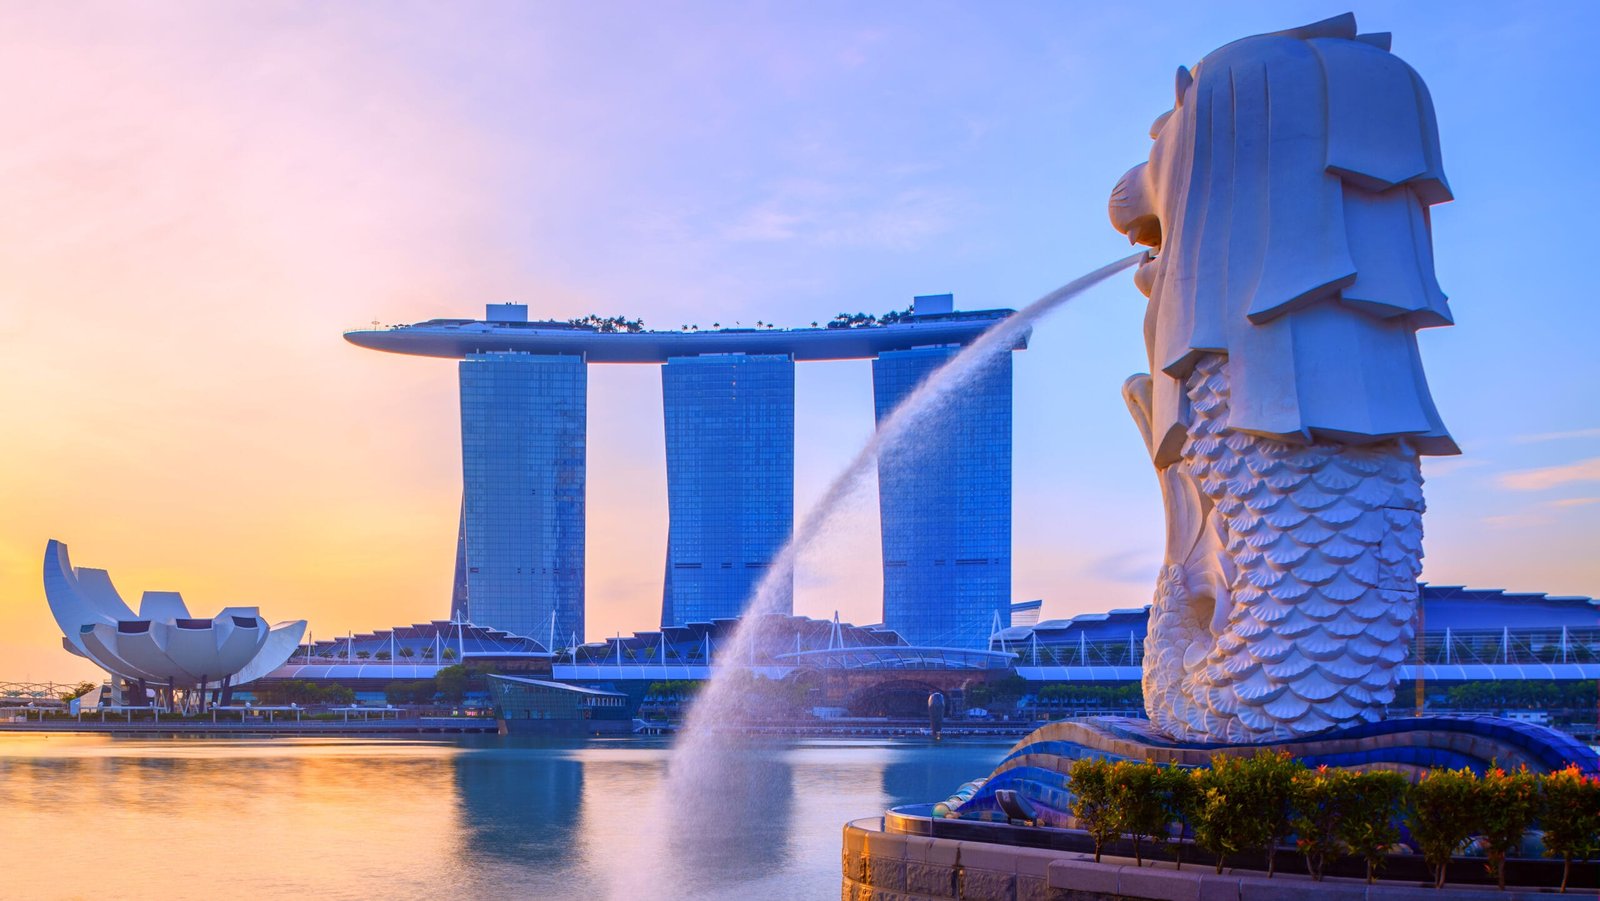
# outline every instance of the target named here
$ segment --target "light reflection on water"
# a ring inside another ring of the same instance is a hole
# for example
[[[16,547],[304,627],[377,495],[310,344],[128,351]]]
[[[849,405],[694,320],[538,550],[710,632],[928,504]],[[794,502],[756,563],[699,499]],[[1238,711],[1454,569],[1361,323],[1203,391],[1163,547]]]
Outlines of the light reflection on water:
[[[662,809],[661,789],[671,751],[665,742],[633,740],[560,742],[484,736],[441,741],[120,739],[102,736],[0,735],[0,845],[8,861],[0,876],[0,898],[284,898],[305,899],[473,897],[832,898],[839,887],[839,830],[848,819],[878,814],[889,805],[943,799],[963,781],[986,774],[1004,754],[1007,743],[776,740],[751,743],[728,769],[726,801],[715,816],[680,817]]]

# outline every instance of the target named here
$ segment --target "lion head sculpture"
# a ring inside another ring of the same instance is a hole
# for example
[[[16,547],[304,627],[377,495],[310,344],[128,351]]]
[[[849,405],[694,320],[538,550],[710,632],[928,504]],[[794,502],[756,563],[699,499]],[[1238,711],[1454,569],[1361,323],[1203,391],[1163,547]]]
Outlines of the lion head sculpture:
[[[1135,280],[1150,300],[1144,327],[1152,374],[1152,446],[1159,466],[1178,459],[1189,417],[1181,385],[1201,354],[1227,354],[1232,394],[1231,428],[1290,442],[1329,440],[1357,444],[1404,437],[1423,454],[1458,453],[1432,402],[1416,345],[1415,330],[1453,322],[1434,274],[1429,206],[1452,199],[1441,165],[1435,117],[1428,89],[1409,65],[1389,53],[1389,35],[1358,35],[1352,13],[1312,25],[1238,40],[1177,71],[1175,107],[1153,123],[1151,159],[1124,174],[1109,202],[1113,225],[1133,242],[1152,247]]]

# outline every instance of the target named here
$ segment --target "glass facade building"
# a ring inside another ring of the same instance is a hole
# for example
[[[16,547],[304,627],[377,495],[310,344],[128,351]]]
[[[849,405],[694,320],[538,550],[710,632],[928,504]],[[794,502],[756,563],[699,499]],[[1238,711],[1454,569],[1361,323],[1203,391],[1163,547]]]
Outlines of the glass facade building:
[[[464,488],[461,529],[467,617],[476,624],[534,638],[560,647],[584,638],[586,439],[586,364],[583,356],[512,353],[469,354],[459,365]]]
[[[878,466],[883,560],[883,624],[914,645],[985,649],[997,621],[1002,629],[1010,625],[1011,601],[1012,362],[1006,353],[984,369],[895,454],[880,458]],[[922,382],[961,350],[959,346],[934,346],[883,352],[872,362],[876,418],[880,422]]]
[[[669,358],[662,368],[667,474],[670,519],[661,622],[665,628],[738,615],[789,537],[793,527],[794,421],[794,362],[789,355],[723,354]],[[778,612],[792,611],[792,582],[788,587],[789,600]]]

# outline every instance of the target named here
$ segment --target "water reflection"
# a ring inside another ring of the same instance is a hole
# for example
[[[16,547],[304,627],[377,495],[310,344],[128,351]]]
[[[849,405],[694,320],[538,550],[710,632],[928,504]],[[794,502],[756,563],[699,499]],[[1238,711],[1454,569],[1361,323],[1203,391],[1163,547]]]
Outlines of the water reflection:
[[[1004,743],[936,746],[879,742],[756,742],[730,754],[713,803],[667,808],[661,791],[672,750],[662,742],[626,740],[554,743],[486,737],[458,741],[190,740],[116,740],[104,737],[0,735],[1,847],[8,849],[4,897],[213,898],[222,893],[249,898],[438,898],[441,893],[479,898],[554,897],[674,898],[831,897],[838,891],[839,828],[848,819],[876,814],[890,804],[942,799],[962,781],[986,772],[1005,753]]]
[[[585,767],[575,752],[582,746],[574,744],[497,746],[473,740],[455,760],[454,772],[462,830],[459,841],[464,855],[487,855],[515,865],[562,869],[574,858],[576,836],[583,834],[582,801]]]

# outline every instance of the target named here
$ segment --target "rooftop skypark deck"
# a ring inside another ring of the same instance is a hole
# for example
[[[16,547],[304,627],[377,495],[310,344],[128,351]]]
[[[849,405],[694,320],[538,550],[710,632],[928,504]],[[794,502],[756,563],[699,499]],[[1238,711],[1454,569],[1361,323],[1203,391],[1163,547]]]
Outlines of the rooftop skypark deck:
[[[717,354],[785,354],[797,361],[868,359],[888,351],[935,345],[969,344],[994,323],[1015,313],[1009,309],[913,314],[891,324],[856,325],[852,327],[778,328],[727,328],[625,332],[603,332],[594,327],[554,321],[528,321],[522,305],[493,305],[487,320],[437,319],[413,324],[347,331],[343,337],[356,346],[395,353],[461,359],[471,354],[501,352],[583,355],[590,363],[663,363],[672,357]],[[1026,348],[1026,335],[1017,349]]]

